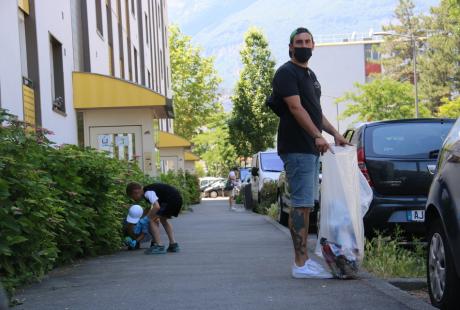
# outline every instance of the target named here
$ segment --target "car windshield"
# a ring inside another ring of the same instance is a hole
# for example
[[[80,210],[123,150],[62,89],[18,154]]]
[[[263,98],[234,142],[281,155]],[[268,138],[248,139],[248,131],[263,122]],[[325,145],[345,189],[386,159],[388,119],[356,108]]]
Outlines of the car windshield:
[[[452,122],[439,123],[431,122],[419,123],[387,124],[368,128],[371,131],[366,133],[366,155],[371,156],[382,156],[395,157],[393,156],[420,158],[436,158],[444,140],[453,124]]]
[[[261,170],[269,172],[280,172],[284,169],[283,167],[283,163],[281,159],[278,155],[277,153],[261,153],[261,165],[260,163]]]
[[[245,180],[246,176],[250,174],[249,168],[241,168],[240,171],[240,179],[241,181]]]

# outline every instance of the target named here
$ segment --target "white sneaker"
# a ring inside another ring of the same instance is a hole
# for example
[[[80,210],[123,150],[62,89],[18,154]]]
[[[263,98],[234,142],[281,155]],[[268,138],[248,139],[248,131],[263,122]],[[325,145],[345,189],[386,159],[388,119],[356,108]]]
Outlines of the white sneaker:
[[[320,264],[316,263],[316,265],[311,263],[307,261],[304,266],[300,267],[299,267],[294,263],[292,267],[292,277],[295,278],[303,278],[324,279],[328,279],[333,278],[332,274],[324,269]]]
[[[322,265],[316,261],[310,258],[306,261],[306,263],[305,264],[310,266],[312,268],[310,269],[321,271],[325,270],[323,266],[324,265]]]

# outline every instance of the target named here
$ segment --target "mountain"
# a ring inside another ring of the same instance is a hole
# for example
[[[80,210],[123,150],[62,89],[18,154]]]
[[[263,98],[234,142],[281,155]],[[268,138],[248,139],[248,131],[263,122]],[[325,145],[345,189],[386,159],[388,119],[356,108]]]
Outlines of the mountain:
[[[250,26],[255,26],[263,30],[269,41],[271,50],[278,67],[288,59],[288,46],[290,33],[299,26],[307,27],[318,41],[327,36],[380,31],[382,24],[387,24],[394,19],[394,10],[397,5],[398,0],[380,0],[376,1],[362,0],[335,0],[323,1],[305,0],[295,1],[259,0],[169,0],[169,20],[173,23],[177,23],[185,34],[192,36],[194,43],[203,47],[203,54],[207,56],[211,55],[215,57],[216,67],[223,79],[222,88],[224,94],[229,94],[236,83],[241,66],[239,51],[242,45],[244,34]],[[428,13],[430,7],[438,5],[440,0],[414,0],[416,13]]]

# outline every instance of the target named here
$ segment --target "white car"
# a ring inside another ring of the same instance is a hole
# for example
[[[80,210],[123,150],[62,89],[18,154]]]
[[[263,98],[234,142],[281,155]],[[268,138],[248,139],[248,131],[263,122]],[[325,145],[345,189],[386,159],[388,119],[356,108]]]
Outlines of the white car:
[[[260,202],[260,193],[264,184],[268,182],[277,182],[281,172],[284,168],[283,163],[281,159],[278,155],[276,150],[271,150],[269,151],[259,152],[253,155],[252,162],[251,177],[250,181],[251,185],[251,191],[252,201],[256,202]]]

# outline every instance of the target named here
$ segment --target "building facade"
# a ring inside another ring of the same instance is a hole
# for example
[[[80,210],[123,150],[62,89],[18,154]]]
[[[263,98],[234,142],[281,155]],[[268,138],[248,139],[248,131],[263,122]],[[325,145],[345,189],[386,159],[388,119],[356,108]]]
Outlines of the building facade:
[[[313,56],[308,64],[314,71],[321,85],[322,94],[321,99],[321,103],[324,114],[339,132],[343,133],[356,120],[352,118],[341,119],[340,116],[346,109],[346,103],[335,104],[336,99],[341,97],[347,92],[356,90],[355,83],[363,84],[371,81],[373,73],[380,73],[382,70],[379,53],[375,51],[375,46],[382,42],[379,40],[373,40],[372,35],[354,40],[337,38],[328,42],[317,43],[313,52]]]
[[[78,144],[106,151],[116,158],[137,161],[144,172],[154,175],[159,171],[160,163],[156,140],[160,126],[170,129],[173,116],[170,65],[167,32],[167,9],[166,0],[5,0],[0,2],[0,39],[3,43],[0,52],[0,106],[33,126],[47,128],[55,134],[49,138],[57,144]]]

